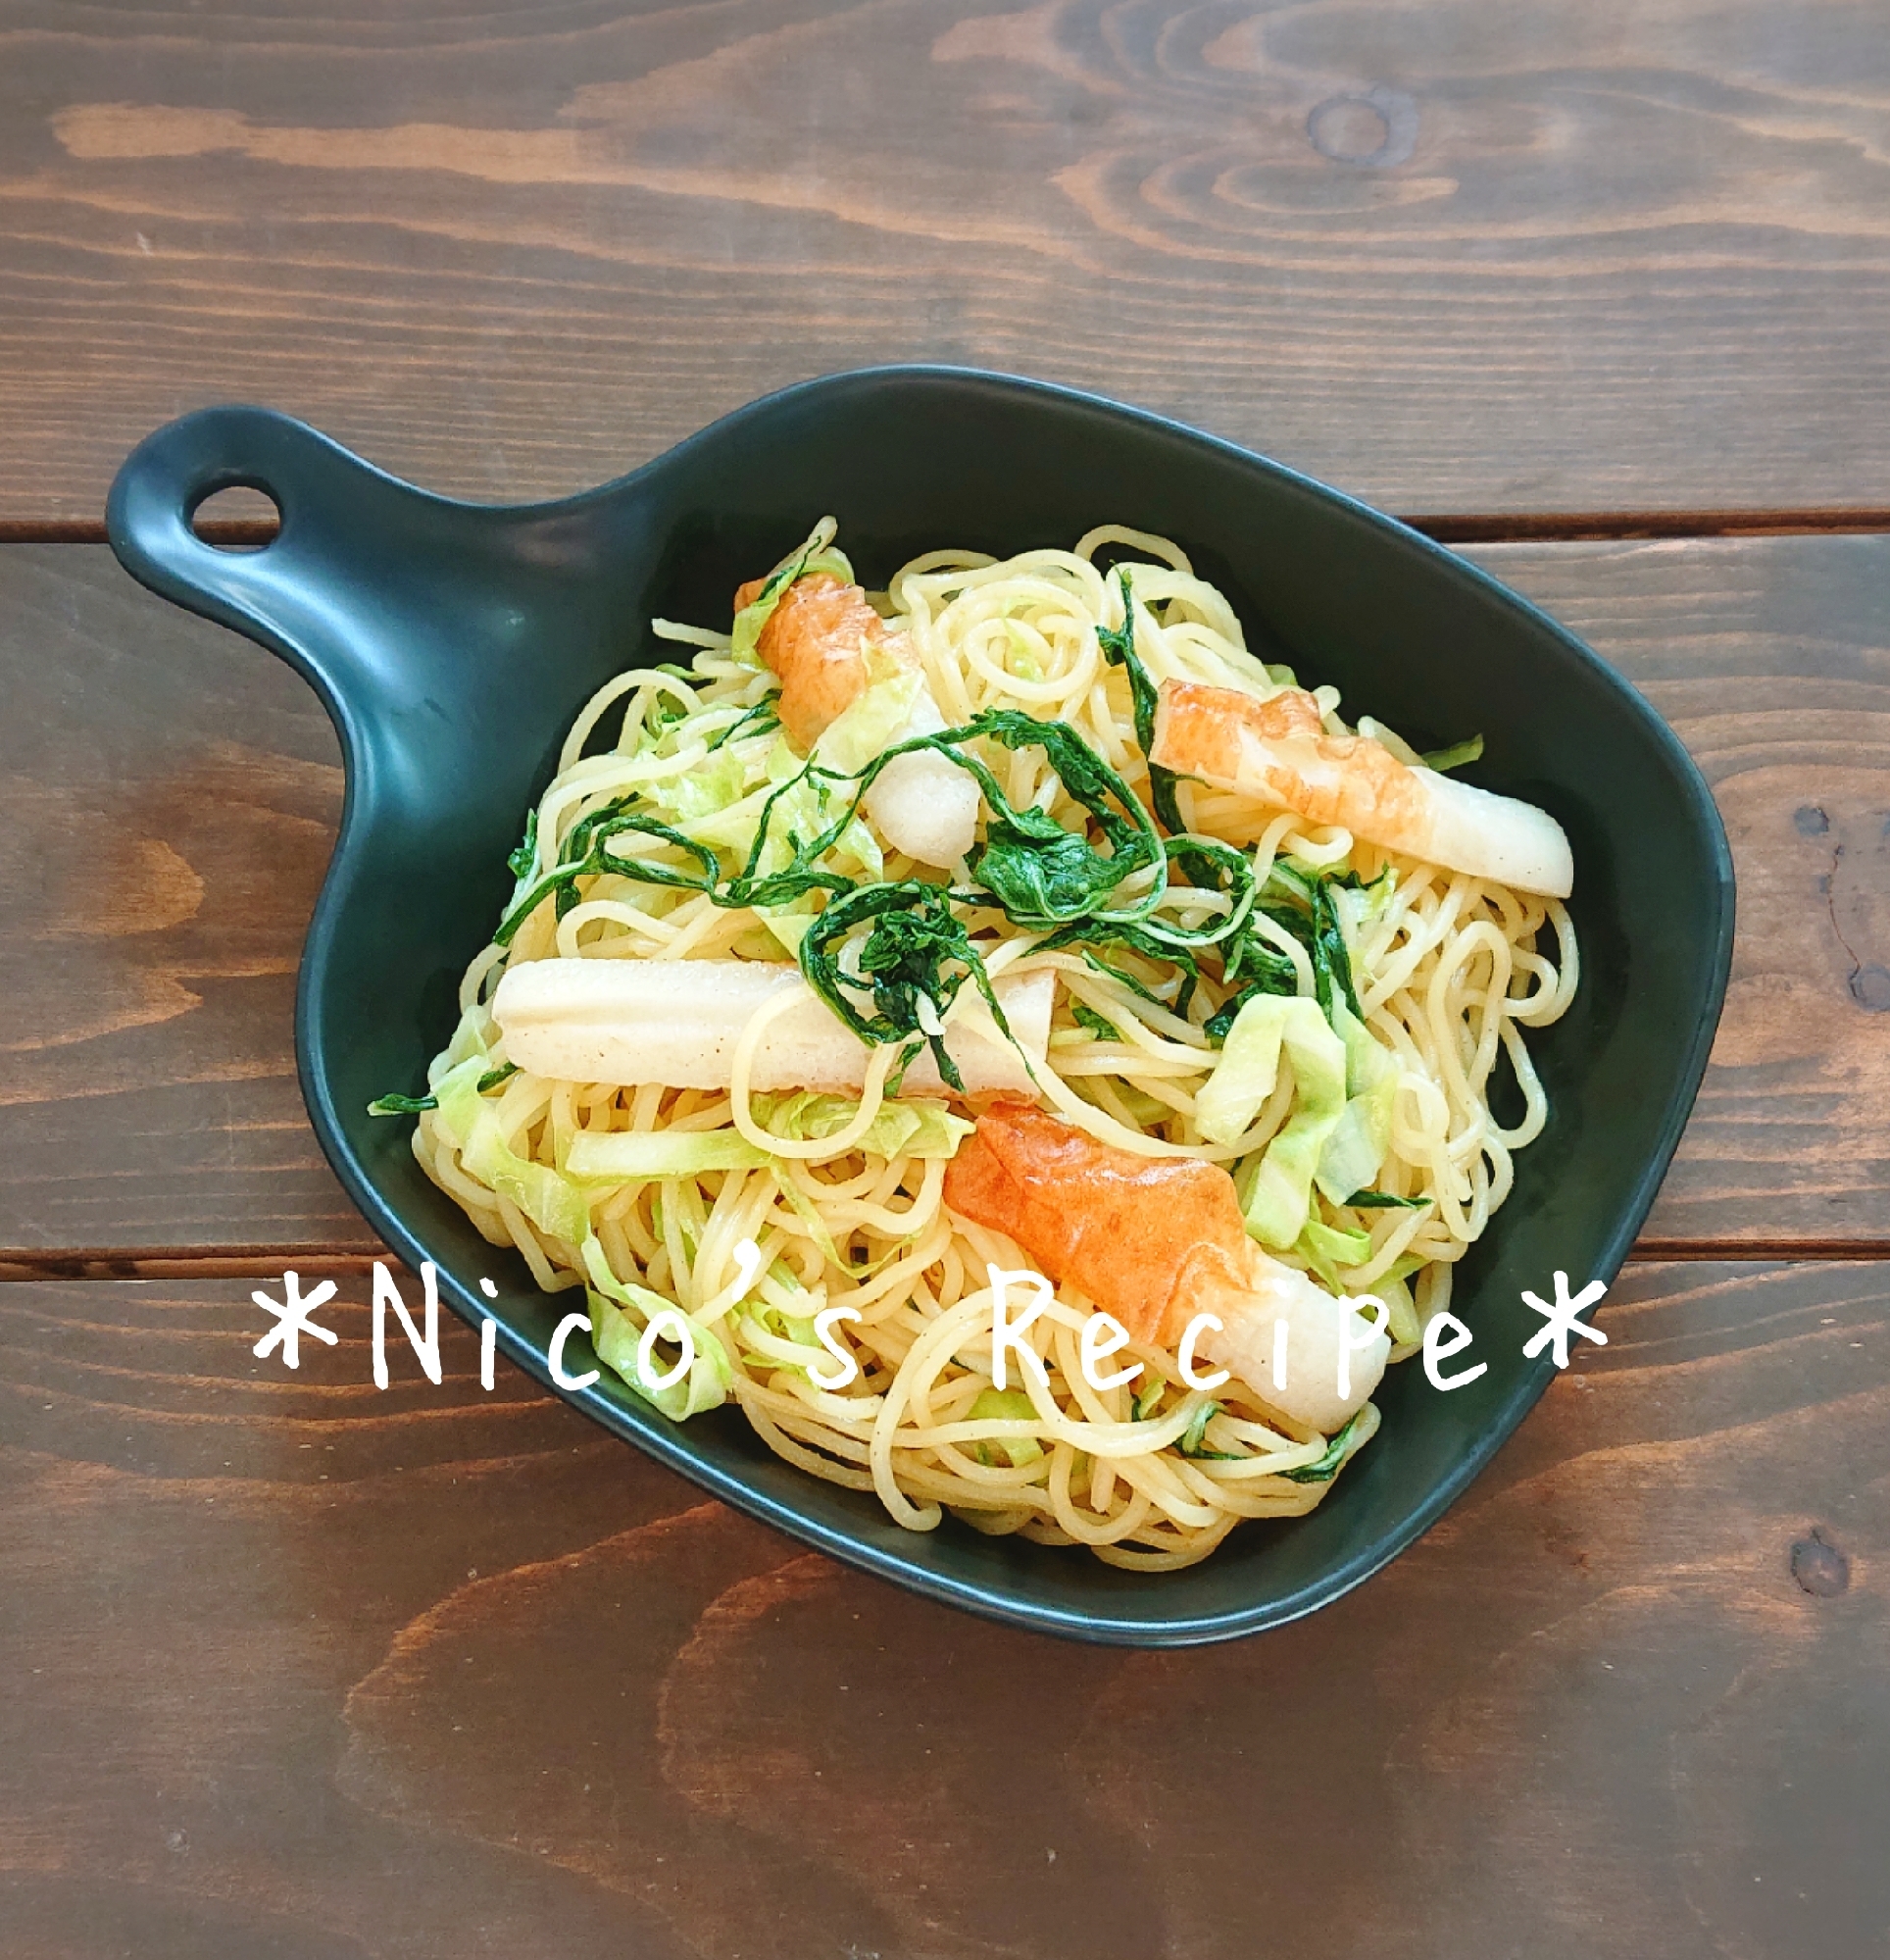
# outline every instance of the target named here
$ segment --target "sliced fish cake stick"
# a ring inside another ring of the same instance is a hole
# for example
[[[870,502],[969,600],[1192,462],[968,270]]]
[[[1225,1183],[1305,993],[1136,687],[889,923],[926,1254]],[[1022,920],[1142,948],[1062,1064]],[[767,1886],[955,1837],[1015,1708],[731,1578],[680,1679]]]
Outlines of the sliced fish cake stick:
[[[1150,760],[1164,768],[1296,813],[1313,824],[1342,827],[1359,838],[1435,865],[1548,896],[1566,899],[1572,890],[1573,861],[1566,833],[1551,816],[1531,804],[1484,791],[1432,770],[1410,767],[1369,736],[1327,734],[1316,696],[1293,687],[1263,699],[1240,690],[1169,679],[1161,684]]]
[[[1211,1314],[1223,1324],[1197,1341],[1199,1353],[1235,1374],[1262,1402],[1328,1435],[1365,1404],[1383,1373],[1391,1344],[1382,1331],[1364,1339],[1368,1325],[1349,1303],[1325,1293],[1308,1276],[1269,1257],[1246,1233],[1232,1179],[1224,1169],[1193,1159],[1149,1158],[1107,1144],[1026,1103],[1003,1100],[979,1119],[947,1169],[944,1202],[959,1215],[1015,1238],[1050,1280],[1078,1287],[1140,1341],[1173,1349],[1196,1315]],[[1276,1324],[1286,1327],[1284,1386],[1273,1383]],[[1340,1343],[1346,1343],[1347,1393],[1339,1394]]]
[[[541,959],[511,968],[502,978],[491,1005],[510,1061],[537,1076],[583,1082],[722,1089],[730,1087],[735,1050],[754,1014],[785,992],[791,1000],[761,1031],[749,1081],[756,1091],[804,1088],[858,1093],[872,1050],[839,1020],[791,965],[736,960]],[[1018,1047],[1001,1034],[984,1004],[969,986],[947,1028],[945,1043],[970,1093],[1035,1094],[1020,1046],[1040,1073],[1045,1065],[1056,982],[1052,972],[1000,977],[992,983]],[[945,1088],[929,1051],[922,1049],[906,1074],[903,1089],[936,1094]]]

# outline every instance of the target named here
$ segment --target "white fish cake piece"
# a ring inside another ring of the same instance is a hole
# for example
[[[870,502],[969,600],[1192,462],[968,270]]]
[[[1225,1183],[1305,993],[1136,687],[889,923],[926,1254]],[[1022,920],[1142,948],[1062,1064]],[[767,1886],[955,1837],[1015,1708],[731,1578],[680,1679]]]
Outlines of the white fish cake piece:
[[[935,750],[922,750],[896,757],[884,765],[863,799],[868,814],[891,847],[936,869],[954,870],[974,846],[982,798],[975,779]],[[946,726],[928,689],[920,685],[911,715],[897,739],[938,732]]]
[[[1223,1326],[1205,1332],[1198,1349],[1207,1360],[1225,1367],[1266,1402],[1329,1436],[1365,1404],[1382,1378],[1392,1345],[1381,1326],[1374,1332],[1352,1303],[1328,1294],[1304,1274],[1255,1250],[1243,1285],[1203,1283],[1195,1296],[1196,1311],[1214,1314]],[[1276,1354],[1283,1365],[1277,1378],[1273,1369]]]
[[[858,1093],[873,1051],[836,1017],[792,965],[723,959],[655,960],[583,958],[535,960],[507,970],[491,1004],[510,1060],[530,1073],[552,1079],[629,1086],[650,1083],[714,1090],[729,1088],[736,1046],[755,1012],[785,992],[792,1000],[763,1030],[753,1061],[750,1085],[757,1091],[803,1089]],[[1039,1072],[1045,1065],[1056,983],[1052,972],[999,977],[993,987],[1019,1047],[1005,1038],[969,981],[947,1026],[946,1044],[970,1093],[1037,1094],[1019,1045]],[[921,1050],[906,1074],[903,1089],[935,1095],[947,1088],[928,1050]]]

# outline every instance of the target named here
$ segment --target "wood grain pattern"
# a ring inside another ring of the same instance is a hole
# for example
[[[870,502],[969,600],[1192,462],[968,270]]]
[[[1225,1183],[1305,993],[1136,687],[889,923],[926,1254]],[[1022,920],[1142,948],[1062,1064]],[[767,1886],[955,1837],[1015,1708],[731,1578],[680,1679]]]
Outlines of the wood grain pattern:
[[[142,595],[96,547],[0,547],[0,686],[17,711],[0,722],[0,966],[14,1017],[0,1115],[0,1251],[91,1257],[227,1247],[363,1255],[373,1242],[325,1170],[303,1118],[291,1063],[292,974],[339,811],[334,740],[310,692],[264,653]],[[1714,782],[1734,844],[1741,927],[1726,1018],[1703,1099],[1648,1231],[1648,1247],[1868,1245],[1890,1239],[1890,1155],[1881,1119],[1890,1074],[1890,538],[1813,538],[1476,548],[1469,555],[1546,605],[1624,669],[1686,739]]]
[[[206,401],[263,399],[309,418],[391,469],[442,489],[503,499],[573,489],[618,474],[756,393],[832,368],[907,358],[983,363],[1108,390],[1258,446],[1396,509],[1444,513],[1890,504],[1890,462],[1875,434],[1890,391],[1890,235],[1882,193],[1890,55],[1869,4],[1780,9],[1770,0],[1652,0],[1632,8],[1520,6],[1502,0],[1271,6],[1169,0],[698,0],[661,7],[339,4],[310,18],[264,0],[127,7],[10,0],[0,10],[0,523],[96,517],[116,462],[149,427]]]
[[[1245,1960],[1262,1935],[1282,1950],[1423,1960],[1859,1960],[1890,1932],[1890,1888],[1872,1843],[1890,1744],[1882,1684],[1890,1650],[1890,1266],[1639,1266],[1600,1313],[1611,1341],[1572,1368],[1448,1519],[1381,1577],[1306,1623],[1231,1647],[1167,1657],[1087,1651],[970,1621],[850,1574],[711,1505],[509,1374],[482,1394],[471,1335],[448,1329],[446,1384],[428,1388],[403,1352],[386,1394],[370,1387],[365,1286],[321,1313],[343,1342],[305,1350],[295,1377],[249,1352],[264,1320],[241,1285],[14,1284],[0,1296],[0,1945],[19,1954],[232,1956],[725,1955]]]
[[[1470,555],[1570,625],[1625,673],[1678,731],[1714,788],[1735,858],[1738,918],[1731,987],[1702,1096],[1646,1233],[1652,1243],[1879,1241],[1890,1235],[1890,1135],[1883,1121],[1890,1071],[1890,537],[1481,548]]]
[[[1760,524],[1888,530],[1890,42],[1868,1],[1651,0],[1632,8],[1221,0],[558,0],[549,5],[0,0],[0,1951],[44,1960],[446,1960],[486,1953],[545,1960],[1245,1960],[1258,1950],[1418,1960],[1848,1960],[1889,1949],[1890,1584],[1890,535],[1672,539]],[[365,1264],[377,1248],[320,1159],[293,1081],[292,976],[340,808],[337,746],[310,692],[269,657],[136,591],[100,549],[3,540],[93,534],[118,459],[157,422],[218,399],[269,400],[433,488],[512,500],[602,481],[761,391],[835,367],[908,358],[977,362],[1092,387],[1182,417],[1429,522],[1481,562],[1582,632],[1669,718],[1716,787],[1738,864],[1740,927],[1727,1012],[1702,1099],[1640,1249],[1572,1367],[1464,1500],[1390,1571],[1308,1622],[1227,1649],[1159,1656],[1081,1650],[966,1620],[851,1574],[714,1506],[508,1370],[483,1391],[471,1332],[449,1324],[440,1387],[402,1349],[373,1388]],[[286,1263],[339,1284],[294,1373],[252,1352],[267,1323],[249,1290]],[[1823,1248],[1850,1263],[1766,1265],[1756,1254]]]
[[[269,655],[149,598],[99,549],[11,547],[0,555],[0,690],[9,710],[0,720],[0,980],[10,1004],[0,1094],[0,1246],[51,1248],[152,1248],[271,1243],[367,1249],[373,1241],[326,1170],[301,1109],[292,1052],[294,973],[339,816],[342,781],[334,736],[309,688]]]

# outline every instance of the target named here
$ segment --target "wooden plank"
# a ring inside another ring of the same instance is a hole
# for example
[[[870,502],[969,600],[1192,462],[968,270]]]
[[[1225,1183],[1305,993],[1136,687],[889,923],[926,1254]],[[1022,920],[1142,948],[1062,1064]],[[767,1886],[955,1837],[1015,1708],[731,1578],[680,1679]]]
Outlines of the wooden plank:
[[[274,402],[434,488],[498,499],[575,489],[626,470],[722,411],[788,380],[859,363],[924,358],[998,366],[1105,390],[1253,444],[1400,511],[1478,513],[1890,504],[1890,459],[1875,434],[1890,388],[1890,248],[1879,180],[1890,57],[1872,7],[1679,0],[1610,9],[1468,0],[1449,8],[1107,6],[1079,0],[689,0],[664,7],[467,11],[439,0],[304,19],[259,0],[118,14],[9,0],[0,30],[0,522],[96,518],[115,463],[143,431],[186,408],[228,398]]]
[[[848,1953],[1245,1960],[1261,1922],[1283,1950],[1546,1960],[1847,1960],[1879,1949],[1890,1904],[1873,1832],[1890,1754],[1885,1480],[1890,1477],[1890,1266],[1639,1266],[1599,1313],[1610,1345],[1587,1349],[1455,1511],[1387,1572],[1305,1623],[1233,1647],[1158,1657],[1079,1649],[973,1622],[851,1574],[706,1503],[508,1372],[484,1394],[471,1334],[447,1329],[445,1383],[430,1388],[403,1347],[385,1394],[371,1387],[365,1285],[320,1311],[341,1343],[303,1346],[296,1375],[250,1352],[265,1320],[238,1283],[0,1286],[0,1942],[9,1952],[433,1956],[485,1948],[546,1956]]]
[[[366,1254],[373,1243],[323,1164],[300,1109],[291,1049],[293,972],[339,811],[335,740],[309,691],[268,655],[142,594],[97,547],[0,547],[0,672],[13,712],[0,727],[0,973],[16,1017],[0,1112],[0,1251],[146,1256],[173,1249],[258,1248]],[[1470,555],[1538,599],[1620,665],[1679,729],[1714,781],[1732,837],[1740,888],[1740,932],[1727,1013],[1701,1105],[1648,1231],[1650,1246],[1853,1244],[1890,1239],[1890,1160],[1879,1115],[1890,1086],[1890,538],[1477,547]]]
[[[10,547],[0,554],[0,980],[11,1007],[0,1107],[0,1247],[138,1249],[274,1244],[369,1249],[374,1241],[325,1167],[300,1105],[292,1049],[294,973],[338,820],[342,786],[336,739],[308,686],[268,654],[145,595],[99,547]]]
[[[1890,1136],[1882,1116],[1890,1090],[1890,537],[1803,538],[1765,541],[1483,547],[1469,554],[1561,618],[1631,678],[1681,735],[1713,786],[1733,849],[1739,925],[1728,999],[1701,1098],[1647,1230],[1647,1245],[1878,1243],[1890,1236]]]
[[[302,1114],[292,1067],[292,974],[338,813],[340,781],[333,736],[307,689],[261,651],[147,597],[96,547],[0,547],[0,977],[15,1016],[0,1105],[0,1252],[138,1260],[175,1248],[368,1253],[373,1242],[322,1163]],[[1622,668],[1680,730],[1714,781],[1732,837],[1740,889],[1740,933],[1726,1018],[1701,1104],[1649,1228],[1649,1247],[1833,1245],[1890,1240],[1890,1154],[1880,1122],[1890,1068],[1890,538],[1805,538],[1705,542],[1478,547],[1469,555],[1543,602]]]

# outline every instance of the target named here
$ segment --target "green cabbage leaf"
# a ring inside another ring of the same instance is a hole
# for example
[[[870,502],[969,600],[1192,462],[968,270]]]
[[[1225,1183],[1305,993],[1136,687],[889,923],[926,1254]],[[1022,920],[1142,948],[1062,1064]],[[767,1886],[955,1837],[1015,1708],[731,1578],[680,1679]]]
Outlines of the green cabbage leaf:
[[[1395,1055],[1376,1040],[1341,998],[1332,1002],[1331,1020],[1344,1044],[1346,1104],[1320,1153],[1316,1177],[1319,1189],[1332,1204],[1345,1205],[1353,1193],[1368,1188],[1379,1173],[1390,1144],[1395,1097],[1402,1071]]]
[[[890,1159],[901,1154],[923,1160],[952,1158],[975,1125],[956,1115],[942,1102],[916,1098],[883,1101],[861,1140],[852,1147]],[[766,1129],[787,1140],[799,1142],[819,1140],[839,1134],[857,1119],[859,1101],[839,1094],[804,1091],[786,1095],[757,1095],[752,1104],[757,1119]]]
[[[1275,1086],[1282,1052],[1293,1072],[1296,1100],[1291,1114],[1247,1177],[1242,1206],[1249,1232],[1263,1244],[1281,1250],[1295,1245],[1308,1222],[1314,1177],[1326,1144],[1346,1108],[1346,1049],[1317,1002],[1298,996],[1259,995],[1245,1003],[1229,1030],[1215,1070],[1196,1097],[1196,1125],[1210,1143],[1228,1144],[1250,1127]]]
[[[669,1372],[666,1364],[647,1374],[640,1365],[639,1349],[645,1330],[658,1314],[680,1312],[674,1303],[646,1287],[620,1281],[611,1268],[600,1239],[587,1233],[581,1247],[586,1276],[593,1347],[598,1359],[639,1396],[671,1420],[680,1421],[723,1403],[733,1383],[733,1370],[719,1335],[690,1321],[694,1355],[687,1375],[664,1388],[656,1385],[657,1377]]]
[[[466,1171],[516,1205],[540,1230],[573,1246],[580,1244],[589,1231],[588,1198],[568,1176],[516,1154],[505,1141],[496,1103],[480,1095],[479,1082],[489,1072],[489,1059],[482,1051],[456,1064],[433,1087],[438,1101],[437,1125],[457,1145]]]

